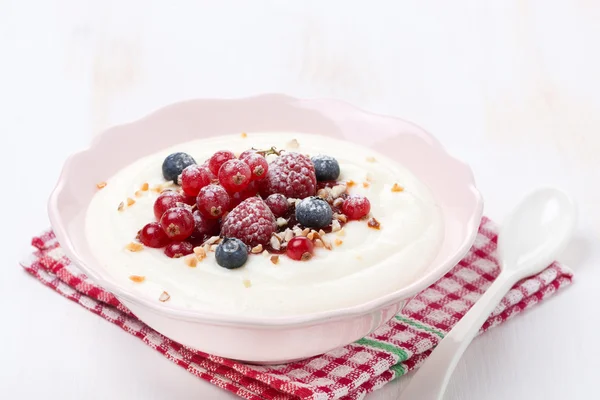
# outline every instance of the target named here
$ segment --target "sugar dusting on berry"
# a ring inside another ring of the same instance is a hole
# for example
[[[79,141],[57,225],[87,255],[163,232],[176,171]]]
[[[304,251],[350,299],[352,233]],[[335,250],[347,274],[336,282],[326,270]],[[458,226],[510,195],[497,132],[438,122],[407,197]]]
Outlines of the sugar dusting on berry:
[[[223,221],[221,233],[226,237],[234,237],[240,239],[246,244],[253,247],[259,244],[267,245],[272,235],[277,229],[275,217],[263,200],[257,197],[252,197],[245,200],[232,210]]]
[[[309,158],[298,153],[290,152],[277,157],[269,166],[266,176],[261,182],[261,194],[265,197],[271,194],[280,193],[289,198],[297,198],[301,199],[315,194],[317,182],[314,166]]]

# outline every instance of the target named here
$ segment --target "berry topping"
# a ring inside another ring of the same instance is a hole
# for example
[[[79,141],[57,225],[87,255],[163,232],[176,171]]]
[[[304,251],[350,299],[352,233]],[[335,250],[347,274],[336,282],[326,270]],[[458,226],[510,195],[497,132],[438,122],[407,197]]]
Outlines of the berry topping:
[[[160,194],[156,200],[154,204],[154,214],[157,220],[160,220],[162,216],[168,209],[176,207],[182,203],[186,203],[186,198],[182,195],[174,191],[167,191]]]
[[[241,267],[246,263],[248,256],[248,248],[242,241],[236,238],[224,238],[222,242],[218,246],[215,252],[215,257],[218,264],[223,267],[229,269],[235,269]]]
[[[292,260],[307,261],[312,258],[314,247],[312,241],[307,238],[302,236],[299,236],[292,239],[288,242],[286,253]]]
[[[232,210],[223,221],[221,232],[222,236],[238,238],[247,245],[253,247],[259,244],[266,245],[277,228],[275,217],[263,200],[258,197],[252,197],[245,200]]]
[[[265,200],[265,202],[270,209],[276,217],[282,217],[288,212],[289,206],[287,199],[284,195],[280,194],[273,194],[268,196]]]
[[[230,160],[235,159],[235,155],[230,151],[222,150],[224,151],[219,151],[214,154],[208,161],[208,166],[211,172],[216,176],[217,176],[221,167],[226,161]]]
[[[193,232],[195,227],[195,223],[193,215],[191,211],[185,208],[179,207],[173,208],[166,211],[161,218],[160,224],[168,237],[172,240],[180,241],[188,238]]]
[[[183,190],[187,196],[197,196],[201,188],[206,186],[211,183],[211,174],[209,170],[200,166],[196,165],[190,165],[184,169],[181,175],[181,185]]]
[[[254,154],[258,154],[258,151],[255,149],[250,149],[241,153],[239,157],[240,160],[243,160],[249,156]]]
[[[338,163],[336,159],[332,157],[325,155],[318,155],[311,158],[311,160],[314,166],[315,170],[316,177],[318,181],[333,181],[339,178],[340,172],[340,168]]]
[[[331,224],[333,213],[330,205],[323,199],[316,197],[310,197],[304,199],[297,204],[295,212],[296,218],[299,223],[306,227],[315,228],[317,229],[325,227]]]
[[[247,155],[245,158],[239,158],[245,163],[249,166],[251,172],[251,176],[253,180],[259,180],[264,179],[267,173],[269,165],[265,157],[257,153]]]
[[[258,188],[256,182],[251,181],[249,185],[243,190],[239,192],[231,194],[231,205],[236,206],[242,202],[242,201],[254,196],[258,195]]]
[[[307,157],[298,153],[290,152],[277,157],[269,166],[265,179],[261,180],[261,193],[264,197],[276,193],[280,193],[289,198],[303,198],[315,195],[316,191],[316,179],[314,167],[310,159]]]
[[[165,255],[171,258],[179,258],[193,253],[193,246],[191,243],[183,241],[185,242],[175,242],[171,243],[166,247],[164,251]]]
[[[198,238],[202,238],[206,236],[212,236],[218,234],[219,228],[218,220],[208,218],[204,216],[196,209],[193,214],[195,225],[192,235]]]
[[[215,219],[219,218],[229,209],[230,203],[230,197],[226,190],[220,186],[213,184],[211,184],[201,189],[197,198],[197,206],[200,213],[207,218]]]
[[[148,247],[155,248],[161,248],[167,245],[170,241],[169,237],[166,234],[158,222],[151,222],[143,227],[139,234],[139,239],[141,243]]]
[[[182,173],[184,169],[190,165],[196,164],[196,161],[188,154],[181,152],[171,154],[165,158],[162,167],[162,171],[164,178],[168,181],[178,182],[178,176]]]
[[[354,220],[358,220],[364,217],[369,214],[370,210],[370,202],[366,197],[358,195],[352,195],[344,201],[342,207],[342,211],[349,219]]]
[[[227,160],[221,167],[218,174],[219,183],[230,193],[235,193],[244,190],[250,183],[252,175],[250,168],[244,161],[238,160]]]

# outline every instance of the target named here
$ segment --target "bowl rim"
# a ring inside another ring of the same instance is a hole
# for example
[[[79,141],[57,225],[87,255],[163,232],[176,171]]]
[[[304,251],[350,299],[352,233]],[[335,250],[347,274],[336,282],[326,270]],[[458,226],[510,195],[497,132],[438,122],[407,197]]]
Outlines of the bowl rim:
[[[206,98],[185,100],[156,109],[143,117],[126,123],[113,126],[95,136],[87,147],[69,156],[66,160],[56,185],[49,198],[47,207],[51,224],[56,237],[66,255],[74,263],[89,277],[118,298],[126,300],[164,316],[183,320],[196,321],[217,325],[228,325],[261,328],[277,328],[302,325],[310,325],[361,316],[411,297],[437,281],[463,258],[471,247],[478,233],[478,228],[483,215],[483,198],[476,187],[473,173],[468,164],[448,153],[438,140],[418,125],[397,117],[368,112],[342,100],[318,98],[312,99],[302,99],[280,94],[263,94],[254,96],[231,99]],[[156,302],[143,297],[115,282],[102,278],[94,270],[79,254],[69,238],[67,224],[62,221],[58,197],[67,185],[69,172],[75,159],[93,151],[102,142],[110,140],[120,129],[147,121],[168,110],[200,100],[208,102],[227,101],[258,101],[269,100],[274,101],[327,103],[357,113],[373,117],[382,117],[413,126],[424,134],[430,145],[438,148],[445,157],[468,172],[465,183],[476,204],[468,220],[468,224],[471,228],[453,254],[440,265],[426,275],[417,279],[410,284],[366,302],[351,306],[324,311],[290,316],[258,316],[232,315],[170,307],[160,302]]]

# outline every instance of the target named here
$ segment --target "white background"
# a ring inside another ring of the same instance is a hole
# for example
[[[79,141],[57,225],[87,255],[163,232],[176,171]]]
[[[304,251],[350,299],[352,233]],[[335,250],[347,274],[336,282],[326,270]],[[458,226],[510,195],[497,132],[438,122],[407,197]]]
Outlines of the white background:
[[[486,202],[486,214],[500,221],[526,190],[541,184],[554,184],[570,192],[580,204],[581,216],[576,238],[562,259],[576,270],[575,284],[543,304],[474,341],[459,365],[448,390],[446,399],[592,399],[600,366],[600,284],[598,235],[600,224],[600,54],[600,3],[592,0],[341,1],[98,1],[54,0],[50,1],[0,0],[0,159],[4,188],[1,198],[0,237],[4,268],[0,278],[0,397],[24,399],[232,399],[230,395],[190,375],[126,333],[41,286],[16,266],[32,235],[49,226],[44,205],[67,155],[87,145],[93,134],[109,126],[138,118],[167,103],[194,97],[235,97],[268,92],[282,92],[299,97],[339,97],[372,111],[400,116],[426,127],[454,153],[471,164]],[[402,379],[367,397],[371,400],[394,400],[408,379]]]

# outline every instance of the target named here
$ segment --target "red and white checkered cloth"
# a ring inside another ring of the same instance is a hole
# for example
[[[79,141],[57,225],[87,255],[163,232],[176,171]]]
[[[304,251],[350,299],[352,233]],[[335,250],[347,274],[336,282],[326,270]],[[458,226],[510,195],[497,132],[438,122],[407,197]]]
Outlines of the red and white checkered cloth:
[[[279,366],[260,366],[248,365],[189,349],[163,336],[141,322],[110,293],[97,286],[65,257],[51,231],[33,239],[32,243],[36,250],[23,265],[25,270],[56,291],[139,338],[174,362],[196,375],[243,398],[254,400],[265,399],[289,400],[294,399],[334,399],[357,400],[374,390],[415,368],[426,358],[432,349],[467,311],[497,276],[499,269],[495,256],[497,237],[495,224],[484,217],[474,247],[457,266],[436,283],[412,299],[399,315],[369,336],[347,346],[307,360]],[[572,281],[572,273],[565,267],[555,263],[539,274],[521,281],[509,292],[484,325],[481,332],[494,327],[551,295]]]

